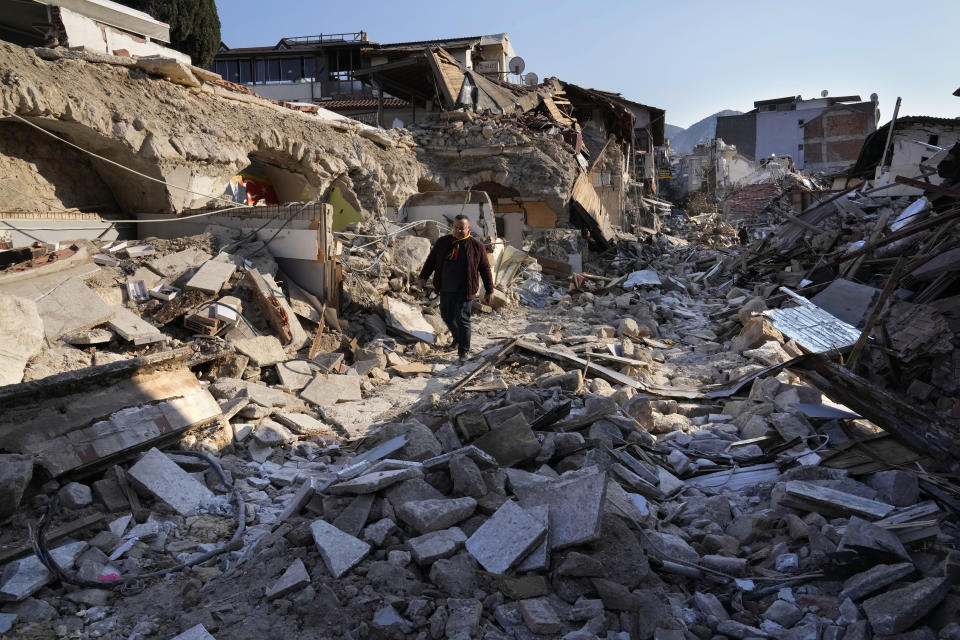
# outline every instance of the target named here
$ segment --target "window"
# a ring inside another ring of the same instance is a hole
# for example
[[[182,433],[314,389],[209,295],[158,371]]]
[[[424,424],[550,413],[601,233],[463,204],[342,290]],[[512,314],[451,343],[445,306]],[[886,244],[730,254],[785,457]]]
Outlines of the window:
[[[801,126],[804,124],[804,120],[803,119],[799,119],[798,121],[798,125]]]
[[[252,61],[249,59],[243,59],[238,61],[239,67],[239,84],[250,84],[253,82],[252,69]]]
[[[801,143],[802,144],[798,144],[798,150],[802,151],[804,147],[805,146]]]
[[[939,146],[939,135],[937,134],[931,134],[928,139],[928,144],[936,146]]]
[[[288,82],[294,82],[298,81],[303,77],[302,73],[301,58],[295,58],[293,59],[284,59],[280,60],[280,69],[281,81]]]
[[[266,62],[262,59],[257,59],[255,62],[255,68],[254,81],[260,84],[265,83],[266,79]]]
[[[309,80],[313,81],[315,77],[315,61],[313,57],[306,57],[302,59],[303,67],[303,77]]]
[[[228,74],[227,67],[227,62],[223,60],[218,60],[214,62],[213,71],[218,74],[222,77],[226,79]]]
[[[267,82],[277,82],[281,81],[280,61],[276,59],[266,61],[267,71],[266,78]]]
[[[226,74],[222,74],[224,79],[230,82],[239,83],[240,81],[239,65],[237,60],[228,60],[226,63]]]

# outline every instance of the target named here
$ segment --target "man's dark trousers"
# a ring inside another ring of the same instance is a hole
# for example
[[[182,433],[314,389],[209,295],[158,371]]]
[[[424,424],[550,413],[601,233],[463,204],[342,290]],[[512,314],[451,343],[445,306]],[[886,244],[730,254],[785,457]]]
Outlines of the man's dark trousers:
[[[449,330],[457,347],[459,356],[466,356],[470,350],[471,332],[471,317],[473,301],[462,292],[440,292],[440,310],[441,316]]]

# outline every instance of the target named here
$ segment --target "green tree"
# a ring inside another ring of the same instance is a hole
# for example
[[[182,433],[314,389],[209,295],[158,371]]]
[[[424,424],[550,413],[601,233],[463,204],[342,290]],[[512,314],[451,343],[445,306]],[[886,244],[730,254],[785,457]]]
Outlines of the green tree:
[[[214,0],[119,0],[121,4],[149,13],[153,17],[170,25],[171,47],[190,55],[194,66],[207,68],[212,61],[220,44],[220,22]]]

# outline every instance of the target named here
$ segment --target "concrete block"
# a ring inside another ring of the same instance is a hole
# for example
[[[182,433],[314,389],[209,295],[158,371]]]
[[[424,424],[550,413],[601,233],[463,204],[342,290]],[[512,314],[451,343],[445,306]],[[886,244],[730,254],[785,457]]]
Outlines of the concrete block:
[[[448,598],[447,603],[448,618],[444,630],[448,639],[455,640],[477,637],[482,610],[482,603],[477,599]]]
[[[849,598],[853,600],[859,600],[904,578],[914,572],[914,565],[909,562],[894,564],[884,564],[876,565],[865,571],[850,577],[843,584],[843,588],[840,593],[840,598]]]
[[[593,467],[567,474],[558,479],[543,483],[533,483],[515,486],[514,489],[523,507],[530,508],[540,505],[547,505],[549,513],[549,525],[551,548],[556,549],[593,541],[599,538],[607,481],[607,474]]]
[[[107,322],[114,316],[114,309],[109,306],[80,279],[73,277],[62,283],[38,300],[36,304],[37,311],[43,320],[44,335],[51,342],[64,334],[89,329]]]
[[[361,494],[374,493],[401,481],[416,477],[422,477],[422,471],[416,468],[405,468],[407,469],[369,473],[350,480],[333,485],[327,491],[333,494]]]
[[[0,600],[22,601],[52,581],[53,576],[34,554],[22,559],[6,565],[2,573],[2,586],[0,586]],[[51,551],[51,555],[60,567],[66,569],[71,569],[79,556],[89,545],[85,542],[79,541],[65,544]]]
[[[869,599],[863,603],[863,610],[875,634],[894,634],[901,633],[923,618],[941,602],[949,592],[950,584],[945,578],[934,577],[923,579],[901,588],[892,590]]]
[[[194,515],[200,505],[214,497],[210,490],[173,462],[156,448],[151,448],[127,473],[147,491],[168,505],[181,515],[185,516]]]
[[[33,460],[31,455],[9,454],[0,454],[0,521],[16,512],[20,504],[24,492],[32,479],[33,467]]]
[[[437,560],[451,557],[463,545],[467,538],[461,529],[457,527],[452,527],[448,529],[428,533],[421,536],[411,538],[406,542],[413,559],[417,564],[422,566],[431,564]]]
[[[298,558],[287,568],[283,574],[266,592],[267,599],[272,600],[300,590],[311,583],[310,577],[302,560]]]
[[[211,259],[210,254],[195,248],[190,248],[182,251],[156,258],[149,263],[149,267],[159,275],[172,281],[178,278],[191,269],[200,266]]]
[[[388,536],[396,530],[396,524],[391,518],[383,518],[366,527],[362,533],[362,538],[378,546],[382,546]]]
[[[475,499],[468,497],[453,499],[431,499],[405,502],[396,508],[397,515],[405,523],[412,527],[421,534],[450,527],[472,515],[478,505]]]
[[[216,640],[205,628],[202,624],[198,624],[171,639],[172,640]]]
[[[17,613],[0,613],[0,637],[7,632],[12,628],[18,617]]]
[[[72,482],[62,486],[58,493],[62,506],[69,509],[80,509],[93,503],[93,496],[90,487],[76,482]]]
[[[364,527],[369,517],[375,497],[372,493],[356,496],[341,512],[333,522],[333,525],[342,531],[352,536],[356,536],[360,534]]]
[[[29,360],[40,352],[44,337],[44,323],[38,311],[37,305],[34,301],[24,298],[0,294],[0,386],[22,382],[24,368]]]
[[[164,341],[166,337],[159,329],[144,320],[125,307],[114,307],[113,317],[109,320],[108,327],[125,340],[141,344]]]
[[[540,543],[535,546],[516,566],[517,571],[524,572],[545,570],[549,568],[550,564],[550,551],[551,547],[549,525],[549,510],[546,504],[524,509],[530,516],[544,527],[547,531]]]
[[[898,507],[912,506],[919,501],[919,489],[917,476],[914,472],[907,470],[888,470],[872,474],[867,480],[867,484],[878,492],[881,500]]]
[[[547,528],[513,501],[507,501],[466,541],[467,551],[489,572],[503,574],[540,543],[546,534]]]
[[[283,425],[267,417],[263,417],[258,423],[252,433],[252,437],[263,445],[272,447],[279,446],[295,441],[297,438],[292,432]]]
[[[424,460],[423,465],[425,469],[430,470],[438,469],[448,466],[451,460],[458,456],[464,456],[468,457],[476,463],[481,469],[492,469],[500,466],[494,458],[474,445],[470,445],[465,447],[461,447],[443,454]]]
[[[475,440],[474,444],[479,448],[492,456],[503,466],[511,466],[535,458],[540,451],[540,444],[536,436],[522,417],[516,416]]]
[[[240,339],[232,342],[233,348],[238,352],[249,357],[251,364],[258,367],[271,366],[288,359],[280,342],[275,336],[259,336],[257,337]]]
[[[296,433],[302,435],[314,435],[328,433],[332,433],[331,428],[324,423],[310,415],[302,413],[282,413],[274,415],[274,419]]]
[[[316,520],[311,524],[311,529],[315,543],[327,568],[335,578],[339,578],[363,560],[369,553],[371,549],[370,545],[338,529],[332,525],[322,520]]]
[[[525,624],[532,633],[545,635],[557,633],[561,627],[561,621],[552,607],[544,597],[518,601],[518,605]]]
[[[195,289],[214,295],[218,294],[224,285],[234,273],[236,269],[235,265],[231,262],[220,261],[215,259],[205,262],[194,275],[190,278],[186,284],[186,288],[191,289]]]
[[[291,391],[300,391],[312,381],[317,367],[307,360],[301,360],[290,360],[276,364],[277,373],[280,380],[280,386]]]
[[[361,377],[352,375],[319,374],[300,392],[300,397],[320,407],[326,407],[341,402],[361,400],[362,398],[360,385]]]

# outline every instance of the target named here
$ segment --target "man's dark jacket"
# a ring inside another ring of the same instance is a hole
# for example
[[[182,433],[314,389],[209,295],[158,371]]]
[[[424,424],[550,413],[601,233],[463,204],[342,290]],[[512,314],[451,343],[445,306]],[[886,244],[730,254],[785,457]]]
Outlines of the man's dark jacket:
[[[466,270],[467,285],[466,290],[468,299],[475,299],[479,287],[479,280],[482,279],[486,293],[492,293],[494,289],[491,269],[483,243],[478,239],[471,237],[463,242],[461,249],[466,249],[466,257],[467,261]],[[420,278],[426,280],[433,273],[433,281],[436,291],[442,291],[442,280],[443,264],[451,250],[453,239],[452,235],[447,235],[438,239],[434,245],[420,273]]]

